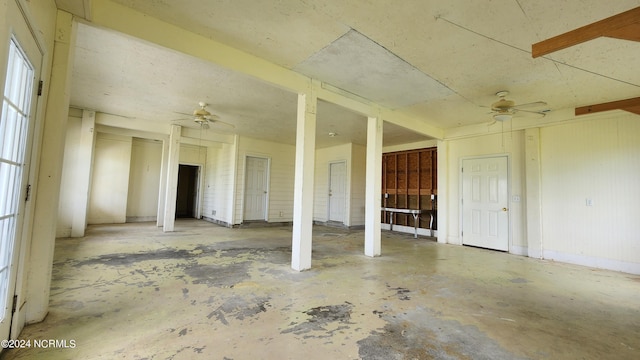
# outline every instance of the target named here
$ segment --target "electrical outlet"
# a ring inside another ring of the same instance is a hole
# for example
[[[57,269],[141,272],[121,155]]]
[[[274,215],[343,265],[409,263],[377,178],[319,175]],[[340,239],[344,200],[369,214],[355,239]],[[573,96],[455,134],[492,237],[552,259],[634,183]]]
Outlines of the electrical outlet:
[[[593,203],[593,199],[591,198],[586,198],[586,206],[591,206],[595,205]]]
[[[283,211],[280,211],[279,213],[279,217],[283,217]]]
[[[212,215],[216,215],[216,210],[212,210],[211,213]]]

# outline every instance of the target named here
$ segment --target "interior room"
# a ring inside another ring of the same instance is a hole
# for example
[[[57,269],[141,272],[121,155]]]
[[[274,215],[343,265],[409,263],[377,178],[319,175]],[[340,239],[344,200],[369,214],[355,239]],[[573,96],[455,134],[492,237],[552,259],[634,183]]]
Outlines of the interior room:
[[[479,359],[638,358],[640,350],[640,222],[640,185],[640,71],[640,4],[637,0],[603,1],[408,1],[402,3],[330,0],[326,1],[233,2],[102,0],[0,0],[0,71],[4,96],[0,129],[0,308],[4,309],[0,326],[3,359],[52,358],[246,358]]]

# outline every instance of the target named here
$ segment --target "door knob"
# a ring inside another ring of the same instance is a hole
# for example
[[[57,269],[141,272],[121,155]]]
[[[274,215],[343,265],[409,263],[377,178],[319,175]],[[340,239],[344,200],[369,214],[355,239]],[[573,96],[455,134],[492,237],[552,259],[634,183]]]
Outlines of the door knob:
[[[508,212],[508,208],[504,207],[503,206],[502,211],[506,212],[507,210]]]

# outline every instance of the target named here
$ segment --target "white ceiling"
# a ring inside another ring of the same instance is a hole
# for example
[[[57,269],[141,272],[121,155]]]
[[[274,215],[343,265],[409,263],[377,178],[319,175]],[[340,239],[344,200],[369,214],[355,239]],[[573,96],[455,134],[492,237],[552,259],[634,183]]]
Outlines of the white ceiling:
[[[640,92],[640,43],[623,40],[600,38],[536,59],[531,58],[531,44],[639,6],[640,1],[622,0],[606,2],[600,0],[540,1],[509,0],[479,1],[406,0],[399,3],[381,0],[273,1],[238,0],[230,1],[172,0],[154,1],[112,0],[171,24],[218,41],[400,112],[445,129],[491,122],[488,105],[497,100],[495,92],[509,89],[509,98],[519,103],[546,101],[550,110],[546,122],[568,112],[559,110],[634,97]],[[296,95],[256,79],[189,56],[111,31],[81,24],[79,28],[71,94],[71,106],[156,122],[164,126],[192,111],[200,100],[209,103],[211,111],[236,126],[232,133],[295,144]],[[349,141],[360,144],[366,143],[366,118],[334,104],[320,102],[318,108],[318,148]],[[422,140],[426,138],[405,128],[385,123],[385,145]],[[57,0],[57,6],[80,15],[89,13],[87,0]],[[335,132],[340,135],[329,139],[327,132]],[[230,131],[225,126],[218,131]]]

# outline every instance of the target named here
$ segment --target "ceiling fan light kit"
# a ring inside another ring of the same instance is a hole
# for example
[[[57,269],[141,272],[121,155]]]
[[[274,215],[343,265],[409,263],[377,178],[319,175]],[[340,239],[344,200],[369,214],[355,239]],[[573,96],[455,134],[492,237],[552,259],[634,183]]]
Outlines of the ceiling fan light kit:
[[[503,122],[508,121],[512,119],[512,114],[508,113],[501,113],[493,115],[494,120],[501,122]]]

